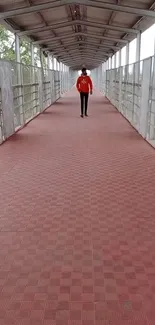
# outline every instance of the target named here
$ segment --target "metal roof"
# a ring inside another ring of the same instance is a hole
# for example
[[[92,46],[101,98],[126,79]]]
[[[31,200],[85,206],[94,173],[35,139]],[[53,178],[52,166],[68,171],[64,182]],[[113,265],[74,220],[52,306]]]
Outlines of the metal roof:
[[[39,45],[46,51],[52,52],[58,60],[75,69],[80,69],[82,65],[86,65],[89,70],[97,66],[122,47],[129,41],[135,38],[137,33],[143,31],[155,22],[155,2],[148,0],[111,0],[107,1],[97,0],[34,0],[0,0],[0,15],[1,23],[6,25],[21,36],[26,36],[30,37],[34,44]]]

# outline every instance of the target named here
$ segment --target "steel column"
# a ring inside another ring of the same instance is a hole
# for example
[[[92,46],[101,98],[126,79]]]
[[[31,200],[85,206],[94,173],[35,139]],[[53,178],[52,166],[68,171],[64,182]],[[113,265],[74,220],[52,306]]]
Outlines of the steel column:
[[[20,39],[18,35],[16,33],[15,36],[15,51],[17,66],[17,74],[19,89],[18,87],[19,105],[19,117],[20,125],[24,125],[24,119],[25,121],[24,114],[23,100],[22,87],[22,69],[21,64],[20,47]]]
[[[112,57],[110,57],[109,60],[109,69],[112,69]]]
[[[140,32],[137,36],[136,43],[136,62],[140,61],[141,47],[141,34]]]
[[[35,67],[34,54],[34,46],[32,42],[31,45],[31,66],[32,64],[31,71],[31,81],[34,85],[35,81],[35,72],[34,65]],[[36,102],[35,97],[36,99],[35,92],[35,86],[32,86],[32,96],[31,94],[32,100],[33,114],[36,115]],[[34,108],[35,106],[35,110]]]
[[[121,67],[121,63],[122,59],[121,61],[122,55],[122,53],[120,49],[119,52],[119,67]]]
[[[34,46],[32,42],[31,45],[31,65],[34,66],[35,65],[34,62]]]
[[[114,70],[116,67],[116,52],[114,55]]]
[[[130,64],[129,63],[129,43],[127,43],[126,48],[126,65]]]

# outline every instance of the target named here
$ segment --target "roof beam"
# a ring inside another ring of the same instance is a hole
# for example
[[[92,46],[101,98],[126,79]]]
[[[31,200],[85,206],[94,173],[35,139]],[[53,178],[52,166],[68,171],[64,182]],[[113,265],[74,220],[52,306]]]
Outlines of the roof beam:
[[[79,20],[75,20],[71,21],[68,21],[56,23],[46,26],[41,26],[43,27],[36,28],[29,30],[23,31],[18,33],[19,36],[29,35],[40,32],[47,31],[53,29],[59,30],[57,29],[62,28],[77,25],[75,24],[79,24],[83,26],[96,27],[94,28],[113,30],[123,32],[130,34],[138,34],[139,30],[137,29],[127,28],[119,26],[103,24],[101,22],[97,22],[90,20],[85,21]]]
[[[84,64],[88,66],[89,65],[93,65],[91,64],[98,66],[105,62],[106,61],[100,61],[96,62],[92,61],[88,61],[87,59],[83,59],[83,61],[79,60],[81,61],[76,61],[71,64],[71,62],[69,61],[63,60],[62,62],[69,66],[75,66],[79,65],[77,66],[82,67]]]
[[[73,56],[73,60],[78,59],[80,59],[82,57],[87,57],[87,59],[100,59],[102,60],[107,57],[107,55],[97,54],[90,54],[89,56],[89,53],[78,53],[74,55]],[[60,57],[67,58],[70,60],[72,58],[68,57],[68,55],[62,55],[60,54],[56,57]]]
[[[7,11],[3,12],[0,13],[0,19],[12,18],[13,17],[24,14],[27,14],[40,11],[42,10],[58,8],[62,6],[73,4],[80,4],[89,6],[95,8],[102,9],[106,9],[114,11],[123,12],[133,14],[135,15],[148,17],[155,18],[155,11],[151,10],[140,9],[140,8],[114,4],[105,2],[104,1],[82,0],[56,0],[58,1],[54,1],[38,5],[29,6],[17,9]]]
[[[103,35],[98,35],[90,33],[87,33],[79,32],[77,33],[71,33],[67,35],[64,35],[55,37],[47,38],[33,42],[33,44],[46,44],[46,42],[49,42],[53,40],[58,40],[67,39],[78,36],[83,36],[97,39],[102,40],[107,40],[112,42],[116,42],[124,44],[127,44],[128,41],[127,40],[115,38],[102,36]]]
[[[110,53],[113,54],[113,51],[109,51],[111,50],[109,49],[108,48],[109,52],[105,52],[108,50],[106,48],[106,51],[103,50],[98,48],[99,47],[92,47],[91,44],[88,44],[88,46],[79,47],[77,46],[67,47],[63,49],[57,48],[59,49],[53,48],[49,48],[51,49],[44,48],[40,50],[45,51],[49,52],[48,51],[50,52],[57,53],[59,52],[60,53],[68,51],[69,52],[76,52],[77,50],[82,51],[96,52],[100,52],[104,54],[105,53],[109,55]]]
[[[77,65],[81,67],[85,64],[85,65],[89,66],[87,65],[94,65],[98,66],[105,62],[106,61],[100,61],[96,62],[95,60],[95,63],[92,59],[92,61],[88,61],[87,59],[83,59],[83,60],[73,62],[72,65],[70,61],[63,61],[66,65],[71,66],[77,66]]]
[[[103,60],[107,57],[103,56],[101,57],[97,57],[95,58],[96,57],[87,56],[87,54],[77,55],[79,54],[75,55],[73,58],[73,62],[74,61],[80,60],[84,58],[88,60],[103,61],[105,61]],[[67,59],[68,58],[68,60],[71,60],[69,57],[63,57],[63,59]],[[61,57],[63,56],[59,56],[59,58]]]
[[[104,49],[107,50],[111,49],[115,51],[116,49],[116,51],[120,49],[120,47],[116,46],[111,46],[111,44],[108,44],[104,42],[104,44],[102,44],[94,43],[92,39],[91,44],[90,42],[88,43],[84,41],[79,41],[77,44],[75,41],[71,41],[70,43],[65,44],[61,46],[60,45],[48,44],[48,47],[43,48],[44,51],[52,50],[53,48],[57,50],[57,49],[61,50],[64,46],[66,49],[70,49],[71,47],[75,48],[75,46],[82,44],[87,45],[85,46],[90,45],[93,49],[93,47],[97,48],[99,47]]]
[[[73,57],[73,61],[75,61],[80,60],[80,61],[84,59],[82,58],[86,58],[87,60],[88,61],[89,60],[100,61],[104,61],[108,58],[105,56],[99,57],[101,56],[97,57],[95,57],[91,56],[93,57],[88,57],[86,53],[86,55],[82,54],[84,55],[80,55],[74,58]],[[60,59],[60,57],[64,59],[68,59],[71,63],[71,59],[68,57],[58,56]]]
[[[79,41],[77,44],[75,41],[71,41],[70,43],[62,45],[62,46],[58,45],[54,45],[52,42],[52,44],[48,44],[48,47],[43,48],[41,49],[45,51],[52,50],[53,48],[57,50],[57,49],[61,50],[63,46],[67,49],[68,50],[73,47],[74,48],[76,47],[74,46],[81,45],[86,45],[87,48],[87,45],[91,46],[93,49],[93,47],[96,48],[100,48],[104,50],[104,49],[107,50],[111,50],[111,49],[115,51],[115,50],[119,50],[121,48],[117,46],[112,46],[109,44],[108,46],[108,44],[104,42],[104,44],[100,44],[93,42],[93,39],[92,41],[88,43],[84,41]]]
[[[71,55],[74,55],[75,52],[76,54],[79,50],[79,54],[83,54],[84,52],[84,54],[99,55],[103,57],[104,56],[109,56],[110,54],[106,52],[104,52],[100,53],[96,51],[92,51],[88,49],[87,51],[82,49],[83,50],[77,49],[69,51],[67,53]],[[51,53],[57,55],[58,57],[60,53],[59,52],[51,51]],[[64,55],[66,54],[66,51],[61,51],[61,56],[62,54]]]
[[[74,43],[76,45],[82,43],[90,43],[90,41],[86,40],[82,41],[84,40],[72,39],[73,38],[69,33],[68,39],[65,39],[65,46],[67,46]],[[95,42],[99,39],[97,37],[96,39],[96,34],[88,33],[84,34],[88,36],[84,36],[87,37],[93,38],[91,40],[91,43],[96,44],[94,45],[98,45],[99,44]],[[60,43],[58,43],[58,40],[54,38],[50,38],[50,41],[48,42],[48,46],[52,46],[50,45],[56,46],[60,46]],[[104,46],[108,46],[107,47],[111,46],[116,47],[110,44],[112,43],[110,42],[115,43],[115,41],[111,41],[111,38],[109,41],[109,37],[107,41],[106,39],[104,42]],[[117,49],[120,49],[120,46],[117,46]],[[73,34],[75,35],[76,34],[77,36],[77,33]],[[82,31],[80,34],[81,35]],[[103,45],[102,43],[101,45]],[[100,42],[100,39],[99,40]],[[126,42],[127,44],[127,41]]]
[[[91,53],[89,56],[89,53],[84,53],[86,54],[82,53],[84,54],[79,53],[78,55],[78,53],[73,56],[73,60],[80,59],[82,58],[80,57],[86,57],[88,59],[99,59],[103,60],[103,59],[107,57],[105,55],[101,55],[95,58],[95,55],[91,55]],[[64,59],[67,58],[70,60],[70,57],[67,57],[67,54],[66,56],[62,56]],[[61,57],[61,54],[58,56]]]

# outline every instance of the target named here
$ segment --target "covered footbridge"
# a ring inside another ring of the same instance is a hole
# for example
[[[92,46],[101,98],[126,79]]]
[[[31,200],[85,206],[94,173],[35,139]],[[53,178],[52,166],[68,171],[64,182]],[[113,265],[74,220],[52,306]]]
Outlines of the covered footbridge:
[[[117,0],[104,1],[98,0],[50,0],[0,0],[0,142],[0,318],[1,325],[155,325],[155,201],[154,197],[155,179],[155,49],[154,43],[155,33],[155,2],[148,0],[133,1]],[[75,85],[81,67],[86,67],[94,84],[93,94],[89,99],[88,118],[81,119],[79,97]]]

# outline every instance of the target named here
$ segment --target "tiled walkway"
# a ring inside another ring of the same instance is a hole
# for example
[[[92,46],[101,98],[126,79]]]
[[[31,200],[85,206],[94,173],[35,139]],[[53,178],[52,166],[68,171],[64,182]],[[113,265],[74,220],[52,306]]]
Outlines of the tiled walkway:
[[[74,90],[69,96],[62,99],[50,109],[32,122],[24,129],[0,147],[0,325],[155,325],[155,151],[145,142],[141,138],[101,95],[92,96],[90,103],[89,118],[82,120],[79,116],[79,101]]]

